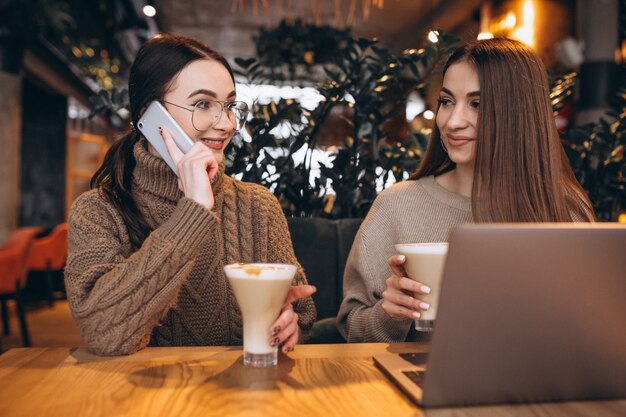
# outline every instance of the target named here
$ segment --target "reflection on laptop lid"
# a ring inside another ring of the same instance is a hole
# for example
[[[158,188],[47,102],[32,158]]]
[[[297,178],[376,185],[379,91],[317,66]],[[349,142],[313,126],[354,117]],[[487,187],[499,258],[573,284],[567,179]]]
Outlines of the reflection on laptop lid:
[[[415,401],[425,406],[446,406],[626,398],[626,227],[612,224],[493,224],[461,226],[451,234],[434,334],[428,357],[428,369],[410,364],[424,357],[401,358],[396,354],[376,355],[373,361]]]

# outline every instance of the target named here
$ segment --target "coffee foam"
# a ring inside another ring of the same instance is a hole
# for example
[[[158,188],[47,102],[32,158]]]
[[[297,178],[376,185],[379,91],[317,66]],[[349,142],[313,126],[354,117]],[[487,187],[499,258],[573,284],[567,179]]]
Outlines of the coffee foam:
[[[402,254],[442,254],[446,254],[448,249],[448,243],[441,243],[418,243],[396,244],[395,247],[396,251]]]
[[[224,266],[224,270],[229,278],[244,279],[278,280],[291,280],[296,272],[296,268],[294,265],[286,264],[242,263],[237,263]]]

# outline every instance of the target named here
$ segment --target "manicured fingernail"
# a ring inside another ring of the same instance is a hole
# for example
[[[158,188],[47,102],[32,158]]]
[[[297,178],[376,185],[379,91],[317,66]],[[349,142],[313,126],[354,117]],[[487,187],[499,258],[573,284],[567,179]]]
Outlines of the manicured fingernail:
[[[276,347],[278,344],[279,343],[279,339],[278,338],[274,338],[276,339],[273,339],[271,343],[270,342],[271,347]]]
[[[404,262],[406,259],[405,255],[400,255],[399,254],[398,259],[400,262]]]
[[[430,306],[428,303],[424,302],[420,302],[419,307],[424,310],[428,310]]]
[[[272,336],[276,336],[280,331],[281,330],[280,326],[277,326],[272,329]]]
[[[289,353],[292,349],[289,347],[285,347],[284,346],[283,351],[285,354]]]
[[[419,319],[421,316],[422,315],[418,312],[413,312],[412,314],[415,319]]]
[[[425,294],[429,294],[431,291],[430,287],[423,285],[420,287],[420,291]]]

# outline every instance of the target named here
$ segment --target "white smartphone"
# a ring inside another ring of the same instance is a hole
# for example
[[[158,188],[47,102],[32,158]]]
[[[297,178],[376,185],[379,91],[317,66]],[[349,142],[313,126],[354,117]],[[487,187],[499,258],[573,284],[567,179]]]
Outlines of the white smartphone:
[[[178,176],[176,167],[170,156],[168,151],[159,131],[159,127],[165,128],[170,134],[180,150],[186,154],[192,146],[193,142],[160,102],[154,100],[144,112],[138,122],[137,127],[140,131],[158,152],[164,160]]]

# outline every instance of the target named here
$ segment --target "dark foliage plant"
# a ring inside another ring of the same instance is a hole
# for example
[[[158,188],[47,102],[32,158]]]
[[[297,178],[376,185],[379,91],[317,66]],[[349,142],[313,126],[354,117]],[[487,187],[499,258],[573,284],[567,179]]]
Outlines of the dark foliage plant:
[[[598,220],[603,221],[616,221],[621,213],[626,212],[626,88],[621,88],[614,100],[613,107],[600,121],[569,129],[563,136],[564,145],[576,176],[590,197]]]
[[[127,44],[124,40],[123,33],[131,27],[132,23],[124,19],[125,13],[124,5],[119,2],[104,1],[96,2],[86,2],[82,0],[0,0],[0,47],[8,45],[22,48],[36,46],[44,49],[57,56],[95,90],[121,88],[125,84],[126,72],[129,67],[132,56]]]
[[[261,28],[257,36],[253,38],[255,44],[256,56],[250,63],[252,65],[244,65],[248,74],[253,75],[257,79],[271,80],[275,82],[288,81],[292,82],[302,75],[301,82],[311,78],[310,66],[331,63],[346,47],[351,35],[351,29],[339,29],[328,26],[319,26],[311,24],[305,24],[300,19],[292,23],[283,19],[277,26],[270,29]]]
[[[389,137],[383,125],[396,117],[403,116],[407,93],[423,87],[430,75],[438,70],[438,65],[452,50],[457,40],[440,32],[436,43],[427,41],[420,50],[411,49],[397,55],[374,40],[352,37],[349,31],[339,32],[331,28],[318,27],[316,31],[330,30],[335,52],[308,66],[311,74],[325,74],[318,86],[322,99],[315,109],[308,111],[295,100],[282,100],[265,104],[255,103],[247,129],[252,140],[246,141],[240,136],[235,138],[228,157],[228,173],[239,174],[244,181],[257,182],[271,189],[280,201],[285,214],[293,216],[310,216],[334,218],[364,217],[377,194],[377,183],[386,183],[391,175],[397,180],[403,179],[405,174],[414,170],[424,149],[427,138],[424,134],[412,134],[405,143],[400,143]],[[312,154],[319,139],[322,125],[335,105],[347,108],[342,117],[350,127],[342,145],[336,148],[332,162],[321,165],[321,174],[311,182]],[[241,74],[251,83],[258,84],[277,81],[271,77],[272,71],[266,69],[266,58],[236,59]],[[292,134],[287,140],[277,137],[271,132],[286,122],[290,126]],[[283,44],[288,36],[286,23],[278,26],[281,36],[268,36],[266,31],[263,39],[272,39]],[[292,39],[302,39],[301,33],[314,30],[296,21],[292,29],[298,35]],[[293,155],[302,149],[306,149],[304,162],[296,165]],[[297,65],[308,61],[291,56],[289,65]],[[297,47],[293,49],[305,56],[310,52],[305,48]]]

